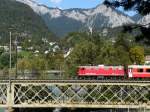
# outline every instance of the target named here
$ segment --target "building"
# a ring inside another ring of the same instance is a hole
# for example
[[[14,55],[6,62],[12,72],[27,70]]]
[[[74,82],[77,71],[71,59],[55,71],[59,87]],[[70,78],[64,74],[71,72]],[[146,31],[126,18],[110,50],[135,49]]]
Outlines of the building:
[[[17,51],[20,52],[22,51],[22,46],[17,46]]]
[[[150,55],[146,55],[148,56],[145,56],[145,63],[146,65],[150,65]]]
[[[7,53],[9,51],[9,47],[7,46],[0,46],[0,48],[3,48]]]

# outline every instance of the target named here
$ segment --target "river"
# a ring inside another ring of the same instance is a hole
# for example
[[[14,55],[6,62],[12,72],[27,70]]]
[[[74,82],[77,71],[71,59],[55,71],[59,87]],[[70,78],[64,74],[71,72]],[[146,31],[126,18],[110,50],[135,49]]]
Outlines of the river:
[[[25,108],[27,109],[15,109],[15,111],[13,112],[150,112],[150,111],[148,111],[141,109],[138,110],[134,109],[77,109],[73,108],[69,109],[55,108],[57,109],[52,108],[54,109],[50,108],[46,108],[32,109],[31,108],[29,109]]]

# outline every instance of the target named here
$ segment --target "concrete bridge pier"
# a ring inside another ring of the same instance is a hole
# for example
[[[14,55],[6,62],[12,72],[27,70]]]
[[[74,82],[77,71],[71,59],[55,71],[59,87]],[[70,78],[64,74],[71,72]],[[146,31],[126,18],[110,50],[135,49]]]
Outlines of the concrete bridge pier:
[[[140,108],[139,107],[138,112],[150,112],[150,110],[147,109],[143,107],[144,108]]]
[[[14,108],[12,107],[8,107],[7,110],[7,112],[14,112]]]
[[[8,106],[7,111],[10,112],[14,112],[13,103],[14,105],[14,84],[10,83],[12,82],[10,80],[9,83],[7,90],[7,96],[8,94],[7,99],[8,102],[7,103]]]

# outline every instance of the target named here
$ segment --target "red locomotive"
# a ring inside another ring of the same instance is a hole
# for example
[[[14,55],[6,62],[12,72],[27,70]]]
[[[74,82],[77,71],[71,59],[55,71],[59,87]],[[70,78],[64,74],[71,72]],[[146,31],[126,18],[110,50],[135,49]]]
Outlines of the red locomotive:
[[[150,78],[150,64],[149,66],[147,65],[129,65],[127,69],[127,71],[124,66],[109,66],[99,65],[97,66],[79,66],[78,72],[78,76],[81,77],[105,77],[109,78],[111,77],[116,78],[120,77],[124,78],[122,77],[135,78]]]

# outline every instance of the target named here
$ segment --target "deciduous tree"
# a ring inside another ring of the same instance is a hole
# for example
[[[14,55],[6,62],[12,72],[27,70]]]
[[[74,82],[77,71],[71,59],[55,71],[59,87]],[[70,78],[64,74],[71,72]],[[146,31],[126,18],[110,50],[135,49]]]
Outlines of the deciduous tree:
[[[97,47],[94,43],[84,40],[86,41],[79,43],[81,44],[76,45],[72,53],[71,54],[68,58],[71,63],[76,64],[85,65],[90,64],[94,64],[94,61],[96,57],[98,52],[97,51]]]
[[[144,48],[140,46],[135,46],[131,48],[130,51],[130,57],[132,62],[136,64],[144,64],[145,59],[144,56]]]
[[[24,77],[24,75],[26,69],[29,73],[30,72],[32,68],[31,63],[29,60],[24,58],[25,59],[22,59],[18,60],[17,67],[18,67],[18,71],[19,69]]]

